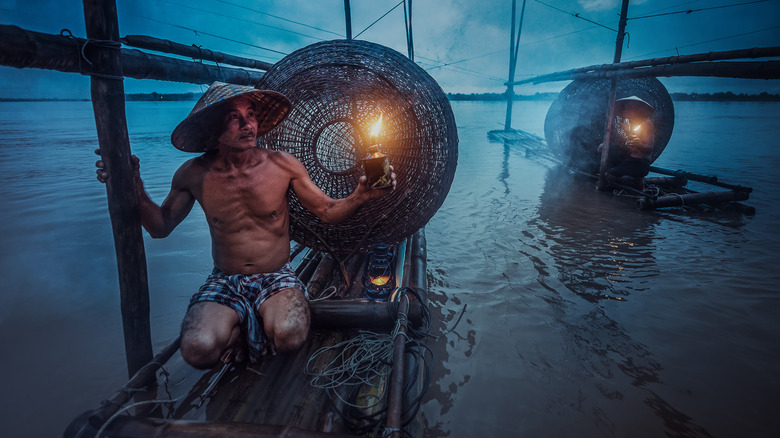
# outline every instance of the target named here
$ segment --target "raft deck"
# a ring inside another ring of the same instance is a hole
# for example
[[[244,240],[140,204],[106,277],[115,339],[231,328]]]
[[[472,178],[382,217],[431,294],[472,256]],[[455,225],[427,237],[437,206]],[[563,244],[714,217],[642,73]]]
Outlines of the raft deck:
[[[752,188],[720,182],[716,176],[705,176],[681,170],[672,170],[651,166],[650,172],[646,178],[644,190],[638,190],[628,186],[614,183],[607,185],[613,195],[634,201],[637,208],[643,210],[653,210],[672,207],[691,207],[699,210],[720,211],[732,211],[747,215],[755,215],[755,208],[739,203],[749,198]],[[538,136],[519,130],[494,130],[488,132],[488,137],[491,141],[514,145],[523,148],[528,155],[532,155],[552,161],[560,165],[565,165],[550,153],[545,140]],[[716,191],[698,192],[687,187],[688,181],[694,181],[725,189]],[[598,179],[598,175],[590,174],[579,169],[569,168],[572,172],[588,178]]]
[[[392,378],[412,390],[394,395],[400,402],[393,401],[393,385],[390,373],[370,380],[371,384],[343,385],[329,390],[313,386],[305,369],[321,371],[338,355],[336,350],[312,356],[319,350],[356,337],[365,329],[388,335],[400,325],[396,321],[399,307],[404,308],[402,295],[409,299],[407,317],[410,327],[422,328],[427,310],[426,247],[424,231],[420,230],[396,247],[396,279],[401,291],[396,299],[384,302],[365,300],[362,276],[367,259],[366,253],[358,254],[342,264],[329,254],[306,249],[293,258],[293,265],[310,293],[313,331],[303,347],[295,354],[264,357],[259,363],[220,365],[204,373],[186,395],[172,400],[166,396],[168,376],[155,374],[160,367],[178,348],[177,340],[171,344],[100,408],[86,413],[74,421],[65,432],[66,437],[96,436],[101,426],[100,437],[136,437],[147,436],[170,437],[188,436],[209,437],[238,436],[271,437],[363,436],[369,434],[388,436],[420,436],[423,427],[416,413],[427,382],[417,374],[424,371],[424,363],[411,343],[399,354],[396,344],[395,357],[405,358],[400,362],[391,358]],[[126,415],[119,407],[129,401],[129,394],[147,385],[151,374],[157,382],[156,391],[136,394],[137,415]],[[145,400],[161,398],[161,403],[150,403],[151,409],[143,409]],[[387,336],[391,343],[402,339],[397,336]],[[346,404],[355,404],[368,407],[355,409]]]

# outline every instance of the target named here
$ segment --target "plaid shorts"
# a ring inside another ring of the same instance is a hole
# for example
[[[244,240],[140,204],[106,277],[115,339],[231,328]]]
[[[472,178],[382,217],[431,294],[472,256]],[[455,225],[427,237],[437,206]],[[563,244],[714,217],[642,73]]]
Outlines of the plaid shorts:
[[[235,310],[239,317],[241,326],[245,333],[247,341],[250,359],[255,361],[259,358],[266,343],[266,336],[263,329],[262,319],[259,315],[259,307],[265,300],[284,289],[292,288],[300,290],[308,300],[308,296],[304,284],[297,277],[291,266],[288,262],[276,272],[261,274],[245,275],[241,274],[229,275],[215,267],[203,286],[192,296],[189,307],[199,302],[216,302],[227,306]]]

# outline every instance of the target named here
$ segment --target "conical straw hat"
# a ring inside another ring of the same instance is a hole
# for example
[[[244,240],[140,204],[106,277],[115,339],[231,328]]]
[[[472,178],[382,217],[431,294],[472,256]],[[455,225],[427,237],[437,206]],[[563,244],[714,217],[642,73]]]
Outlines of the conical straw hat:
[[[191,112],[174,130],[171,136],[171,143],[177,148],[186,152],[204,152],[217,147],[215,138],[221,134],[221,121],[214,118],[221,113],[217,110],[230,100],[239,97],[247,98],[255,103],[255,112],[258,124],[257,135],[265,134],[285,119],[291,107],[291,103],[284,95],[274,91],[257,89],[252,87],[218,82],[214,82],[206,91],[198,101]]]

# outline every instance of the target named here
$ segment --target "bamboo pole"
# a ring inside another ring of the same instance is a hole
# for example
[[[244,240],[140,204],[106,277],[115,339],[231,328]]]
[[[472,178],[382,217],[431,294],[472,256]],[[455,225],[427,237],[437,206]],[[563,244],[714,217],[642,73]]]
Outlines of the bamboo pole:
[[[347,41],[352,39],[352,32],[351,13],[350,0],[344,0],[345,15],[346,37]]]
[[[516,0],[512,1],[511,19],[510,42],[509,65],[508,81],[506,93],[507,103],[504,131],[508,131],[511,130],[511,123],[514,89],[512,82],[514,81],[515,65],[516,60],[514,54],[515,54],[514,45],[515,26],[516,8]]]
[[[106,183],[109,210],[113,231],[118,270],[126,356],[130,377],[152,358],[151,333],[149,315],[150,311],[146,263],[141,227],[138,198],[128,136],[125,113],[122,68],[118,46],[118,25],[115,1],[84,0],[83,4],[88,39],[102,41],[90,45],[86,52],[100,71],[91,76],[91,92],[101,157],[110,176]]]
[[[390,383],[390,390],[387,426],[393,438],[399,438],[401,433],[402,419],[403,390],[405,371],[405,361],[406,323],[402,322],[400,328],[396,334],[394,340],[394,347],[392,377]],[[406,317],[409,306],[409,298],[404,294],[400,299],[398,314],[398,319],[404,322]]]
[[[513,107],[514,89],[513,84],[518,56],[519,41],[522,29],[526,0],[524,0],[521,10],[520,20],[518,24],[517,38],[515,40],[515,26],[516,4],[516,0],[513,0],[511,19],[512,20],[510,38],[510,57],[509,74],[506,94],[507,96],[507,108],[504,129],[506,131],[511,131],[511,120]]]
[[[654,67],[693,63],[698,62],[694,67],[689,67],[689,70],[682,69],[674,70],[668,69],[669,76],[676,72],[704,70],[707,64],[716,64],[711,61],[734,59],[780,57],[780,47],[759,47],[755,48],[727,51],[711,52],[689,55],[682,55],[669,57],[608,64],[595,65],[542,75],[532,78],[513,82],[512,85],[519,85],[529,83],[537,84],[541,83],[568,80],[585,77],[596,72],[619,71],[636,69],[644,74],[653,70],[640,69],[640,67]],[[736,68],[729,74],[737,74]],[[745,63],[734,63],[738,66]]]
[[[658,197],[654,200],[645,198],[637,200],[637,209],[646,210],[676,206],[691,206],[701,204],[719,204],[729,202],[748,200],[749,196],[748,192],[738,191],[722,191],[720,192],[692,193],[688,194],[662,196]]]
[[[30,31],[14,26],[0,25],[0,38],[3,42],[0,46],[0,65],[21,68],[38,68],[89,75],[99,73],[100,64],[90,55],[96,46],[86,39],[69,36],[54,35]],[[262,73],[235,68],[216,66],[146,53],[136,49],[111,49],[120,53],[122,76],[138,79],[149,79],[199,84],[209,84],[217,80],[243,85],[254,85],[263,77]]]
[[[331,278],[335,267],[337,263],[336,259],[330,254],[324,254],[321,261],[317,266],[315,271],[312,275],[307,285],[307,290],[311,299],[318,298],[321,292]]]
[[[322,258],[323,253],[318,251],[315,255],[314,258],[309,261],[297,275],[302,282],[308,283],[311,277],[318,266]]]
[[[412,309],[419,306],[421,310],[428,307],[427,292],[427,247],[424,228],[420,228],[414,235],[412,240],[411,263],[408,287],[416,292],[418,300],[409,301]],[[421,377],[425,372],[425,366],[424,361],[407,361],[405,368],[405,380],[409,386],[414,381],[414,388],[406,393],[403,404],[405,414],[413,407],[413,403],[422,403],[418,398],[424,390],[424,378],[414,378],[415,374]],[[407,418],[406,432],[411,436],[422,436],[422,422]],[[418,355],[423,356],[425,351],[414,345],[409,348],[416,351]],[[423,321],[417,326],[423,326]],[[416,371],[414,365],[418,366]],[[410,317],[410,322],[414,321]]]
[[[597,189],[601,191],[605,190],[607,186],[606,175],[610,150],[612,126],[614,122],[614,105],[616,97],[617,81],[613,77],[611,84],[609,96],[607,117],[604,140],[603,144],[597,185]],[[625,29],[627,18],[628,0],[623,0],[621,10],[614,58],[613,63],[619,63],[622,55],[622,49],[625,33]]]
[[[404,9],[405,13],[405,22],[407,37],[407,42],[408,58],[412,61],[414,61],[414,45],[413,41],[412,10],[412,0],[406,0],[406,4]],[[408,14],[408,20],[406,19]]]
[[[427,281],[427,245],[424,227],[416,232],[412,241],[411,262],[411,272],[409,279],[408,287],[416,291],[421,301],[421,305],[428,306],[427,293],[428,288]]]
[[[328,433],[306,430],[289,426],[255,424],[238,422],[174,420],[157,419],[121,416],[116,418],[111,424],[107,435],[113,438],[132,438],[147,437],[170,438],[204,438],[221,437],[244,438],[358,438],[354,435],[339,433]]]
[[[313,328],[334,329],[392,329],[396,316],[391,314],[387,303],[363,299],[342,299],[340,300],[327,300],[310,302],[311,319]],[[422,319],[421,304],[416,300],[412,300],[408,312],[408,321],[415,326],[419,326]]]
[[[177,337],[165,347],[149,362],[135,373],[131,379],[108,400],[103,406],[92,413],[89,418],[90,424],[95,427],[99,428],[125,404],[130,400],[132,391],[142,389],[157,381],[156,380],[156,372],[165,365],[170,358],[177,352],[180,347],[180,337]]]
[[[759,62],[712,62],[705,64],[696,63],[692,64],[666,65],[642,68],[631,70],[601,71],[572,75],[571,80],[616,79],[624,79],[640,77],[669,77],[680,76],[703,77],[720,77],[742,79],[780,79],[780,61],[761,61]]]
[[[736,191],[742,191],[748,193],[752,192],[752,188],[720,182],[717,176],[709,176],[692,173],[680,170],[673,170],[652,166],[648,169],[652,172],[666,175],[683,177],[687,180],[700,182]]]
[[[166,40],[143,35],[127,35],[120,40],[126,45],[144,49],[190,57],[194,59],[202,59],[224,64],[261,70],[269,70],[274,64],[251,59],[227,54],[210,50],[193,45],[186,45]]]
[[[388,411],[386,427],[392,438],[400,438],[402,425],[403,391],[405,371],[405,351],[407,324],[407,315],[409,310],[410,298],[406,292],[399,294],[399,304],[397,313],[398,327],[393,340],[393,364],[389,387]],[[401,281],[401,289],[409,286],[410,265],[412,259],[411,254],[413,243],[413,237],[408,237],[406,247],[406,253],[404,259],[404,277]]]

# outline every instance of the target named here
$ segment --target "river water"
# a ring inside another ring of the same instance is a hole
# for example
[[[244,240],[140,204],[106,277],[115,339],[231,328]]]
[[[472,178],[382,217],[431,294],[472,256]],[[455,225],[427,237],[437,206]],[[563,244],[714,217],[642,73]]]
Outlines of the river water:
[[[458,170],[447,199],[426,228],[430,295],[438,338],[429,342],[435,353],[434,379],[422,409],[429,436],[569,437],[773,437],[780,428],[780,269],[780,206],[780,103],[676,102],[675,133],[656,165],[700,173],[755,188],[746,204],[756,207],[755,216],[698,214],[681,209],[643,213],[624,201],[596,192],[546,159],[518,147],[488,142],[486,131],[502,127],[505,104],[492,102],[452,102],[460,137]],[[0,427],[6,437],[59,436],[74,416],[95,407],[127,381],[113,244],[104,187],[94,179],[96,135],[90,102],[1,103],[0,108],[0,270],[2,277],[0,316]],[[158,241],[145,237],[150,286],[155,351],[176,336],[188,299],[211,269],[208,229],[198,209],[169,237]],[[151,196],[159,202],[166,194],[174,169],[190,156],[169,146],[170,131],[191,110],[192,102],[127,102],[127,115],[133,152],[141,157],[142,173]],[[543,137],[543,121],[550,101],[515,103],[513,126]]]

